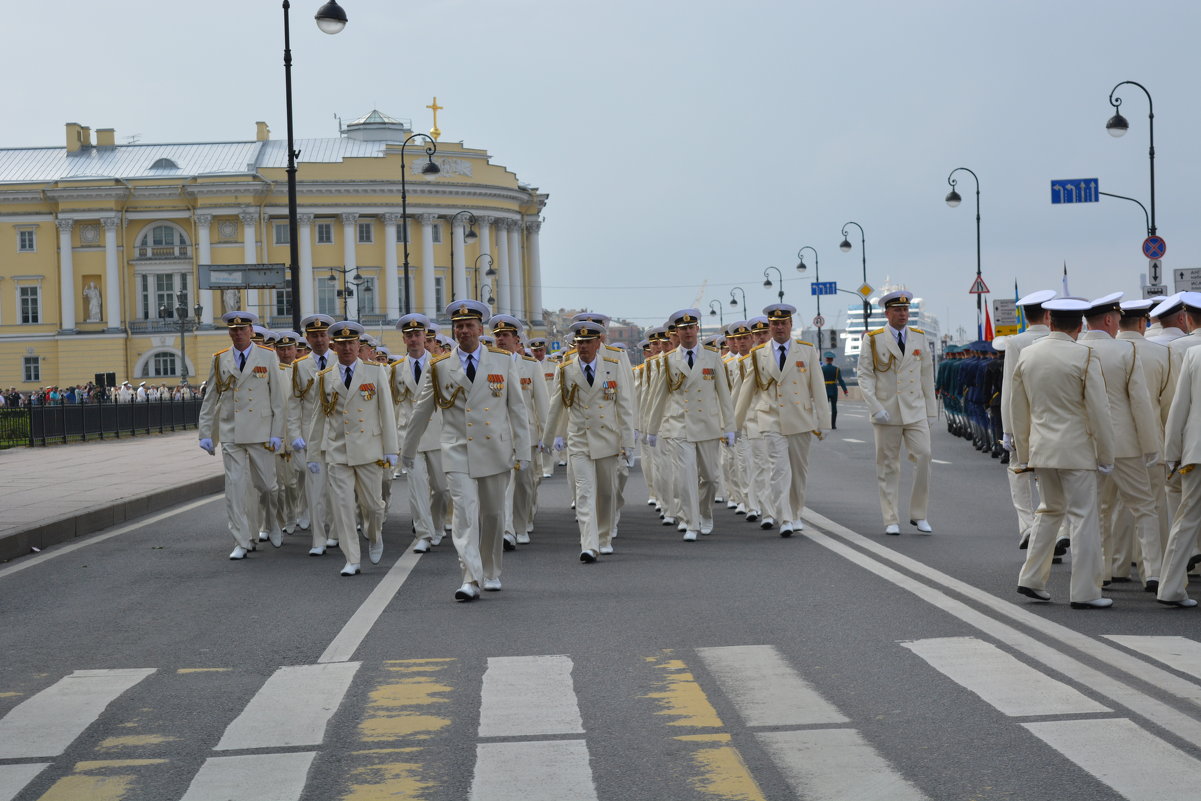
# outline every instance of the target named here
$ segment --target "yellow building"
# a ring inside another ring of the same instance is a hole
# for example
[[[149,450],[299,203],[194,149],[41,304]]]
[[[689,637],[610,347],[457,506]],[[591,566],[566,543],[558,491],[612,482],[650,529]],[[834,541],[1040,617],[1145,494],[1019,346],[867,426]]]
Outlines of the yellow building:
[[[30,388],[86,383],[98,372],[117,372],[117,380],[174,382],[186,355],[186,375],[207,374],[207,355],[229,344],[219,316],[231,309],[253,309],[269,328],[292,328],[289,290],[198,290],[199,265],[290,263],[285,140],[272,139],[266,124],[259,121],[255,140],[211,143],[117,144],[114,131],[67,124],[65,147],[0,149],[0,387]],[[298,231],[301,315],[318,312],[357,319],[396,351],[404,345],[393,324],[406,309],[438,318],[451,299],[480,295],[495,309],[540,325],[542,313],[539,233],[546,196],[491,160],[485,151],[440,141],[433,159],[441,171],[426,175],[425,139],[415,138],[404,149],[407,219],[402,214],[401,182],[402,142],[413,133],[406,123],[375,111],[347,125],[338,138],[298,140]],[[199,329],[187,334],[183,355],[174,307],[182,290],[189,306],[202,305]],[[410,292],[404,285],[407,243]]]

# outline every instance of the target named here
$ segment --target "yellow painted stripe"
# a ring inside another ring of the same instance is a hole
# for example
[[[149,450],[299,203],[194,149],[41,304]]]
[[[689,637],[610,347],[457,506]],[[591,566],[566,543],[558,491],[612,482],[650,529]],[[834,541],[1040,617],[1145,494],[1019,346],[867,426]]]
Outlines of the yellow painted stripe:
[[[438,785],[423,778],[425,766],[418,762],[400,761],[388,762],[382,761],[378,763],[354,768],[349,772],[349,790],[341,797],[343,801],[425,801],[433,797],[426,792],[437,792]]]
[[[433,660],[390,661],[384,670],[393,677],[376,687],[371,693],[359,727],[360,740],[368,743],[383,742],[401,739],[427,739],[452,724],[450,718],[438,715],[439,707],[449,703],[448,694],[454,689],[438,680],[438,674],[452,664],[454,660]]]
[[[751,775],[737,748],[731,745],[720,745],[700,748],[692,754],[692,762],[699,772],[699,776],[693,778],[689,781],[696,790],[708,796],[725,801],[765,801],[765,797],[757,783]]]
[[[26,693],[11,691],[5,692],[0,692],[0,698],[15,697],[24,695]]]
[[[132,735],[107,738],[99,743],[98,750],[105,750],[144,747],[177,741],[181,738],[164,735],[150,734],[146,735]]]
[[[60,779],[41,796],[39,801],[119,801],[136,796],[136,774],[121,770],[168,763],[166,759],[133,759],[129,760],[112,760],[82,761],[75,764],[73,773]]]
[[[660,708],[657,714],[670,718],[667,725],[698,728],[718,728],[724,725],[718,714],[708,700],[704,692],[682,660],[672,658],[672,652],[668,650],[647,659],[657,670],[659,690],[642,696],[656,701]]]
[[[190,668],[188,669],[177,669],[177,674],[205,673],[206,672],[229,672],[232,668]]]
[[[82,761],[75,764],[75,771],[79,773],[92,772],[102,770],[143,766],[160,764],[164,764],[168,761],[164,759],[119,759],[117,760],[102,760]]]

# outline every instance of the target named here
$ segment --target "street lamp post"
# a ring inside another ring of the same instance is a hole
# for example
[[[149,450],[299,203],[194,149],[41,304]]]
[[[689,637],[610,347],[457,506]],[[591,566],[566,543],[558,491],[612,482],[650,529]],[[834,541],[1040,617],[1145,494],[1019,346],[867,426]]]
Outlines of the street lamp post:
[[[479,289],[483,296],[476,298],[491,307],[495,302],[495,297],[492,290],[491,284],[488,282],[484,282]]]
[[[428,160],[420,172],[424,175],[440,174],[440,167],[431,159],[437,149],[436,140],[426,134],[418,132],[411,135],[405,139],[401,146],[401,188],[403,239],[403,272],[404,294],[404,311],[406,315],[411,313],[411,298],[409,236],[409,231],[407,209],[407,186],[405,152],[408,144],[414,139],[423,138],[428,142],[425,150]]]
[[[455,225],[455,221],[462,215],[467,215],[469,222],[469,228],[463,237],[464,244],[469,244],[475,242],[478,238],[475,229],[477,222],[475,215],[470,210],[461,210],[450,217],[450,226],[453,232]],[[457,299],[455,283],[454,269],[452,265],[451,296],[452,301]]]
[[[945,199],[947,205],[953,208],[961,204],[962,199],[955,187],[957,183],[953,177],[955,172],[962,171],[969,173],[975,181],[976,187],[976,244],[977,266],[976,274],[977,280],[972,289],[976,295],[978,340],[982,340],[984,336],[983,327],[983,293],[976,291],[982,283],[981,270],[980,211],[980,190],[978,177],[971,169],[964,167],[956,167],[948,176],[947,180],[951,188]]]
[[[804,262],[803,253],[806,249],[813,252],[815,264],[815,282],[820,284],[820,265],[818,253],[814,247],[810,246],[804,246],[799,249],[797,254],[798,260],[796,267],[797,272],[802,273],[806,272],[807,266]],[[816,294],[816,304],[817,310],[816,315],[819,320],[823,319],[821,313],[821,294]],[[816,326],[819,350],[823,347],[822,333],[823,328],[820,324]]]
[[[284,53],[287,149],[288,156],[287,167],[288,213],[290,261],[289,268],[293,330],[300,331],[301,310],[300,305],[299,248],[298,233],[298,207],[296,177],[296,159],[299,154],[295,149],[294,138],[292,89],[291,71],[292,61],[290,46],[290,27],[289,14],[291,5],[289,0],[283,0],[282,6],[284,21]],[[347,24],[347,15],[335,0],[329,0],[318,11],[315,17],[318,28],[323,32],[331,35],[339,33]]]
[[[343,319],[350,320],[348,301],[354,294],[354,290],[348,285],[352,283],[355,288],[360,288],[366,283],[366,279],[357,272],[357,268],[344,268],[326,267],[332,273],[326,279],[332,282],[337,282],[335,272],[343,275],[343,289],[337,291],[337,295],[343,299]],[[351,279],[347,277],[350,272],[356,273]]]
[[[842,228],[841,232],[844,238],[839,247],[842,252],[848,252],[852,249],[852,245],[848,237],[847,226],[852,225],[857,227],[861,235],[861,250],[863,277],[863,285],[867,286],[866,269],[866,259],[865,236],[862,226],[858,222],[848,221]],[[871,307],[869,297],[863,296],[863,333],[865,337],[868,331]]]
[[[189,319],[189,308],[187,304],[187,294],[183,291],[179,291],[176,295],[177,304],[173,311],[179,324],[181,365],[180,370],[181,379],[180,383],[183,387],[188,385],[188,378],[186,354],[186,333],[198,324],[204,310],[198,302],[192,309],[193,317]],[[159,313],[160,319],[166,321],[170,317],[172,310],[164,304],[160,306]]]
[[[473,265],[474,271],[474,286],[475,292],[473,299],[480,299],[480,284],[479,280],[480,274],[480,259],[488,258],[488,266],[483,275],[489,277],[496,276],[496,271],[493,267],[493,258],[490,254],[484,253],[480,253],[476,258]]]
[[[1149,140],[1150,188],[1150,212],[1149,235],[1155,235],[1156,231],[1155,172],[1154,117],[1152,99],[1148,90],[1142,85],[1134,81],[1122,81],[1114,87],[1109,96],[1109,101],[1114,110],[1114,115],[1106,122],[1106,130],[1114,137],[1121,137],[1128,131],[1129,123],[1120,113],[1121,98],[1114,95],[1122,85],[1132,85],[1138,87],[1146,94],[1148,101]]]
[[[719,316],[719,323],[724,331],[724,313],[722,305],[720,301],[714,299],[709,302],[710,316]]]
[[[765,279],[763,285],[766,288],[770,288],[774,285],[769,276],[769,270],[773,270],[775,271],[780,284],[777,294],[779,302],[783,303],[784,294],[782,274],[780,270],[772,265],[764,269],[764,273]]]
[[[732,287],[730,294],[731,298],[728,305],[737,308],[739,304],[738,300],[735,296],[735,292],[741,293],[742,318],[745,319],[749,319],[747,316],[747,308],[745,291],[740,287]]]

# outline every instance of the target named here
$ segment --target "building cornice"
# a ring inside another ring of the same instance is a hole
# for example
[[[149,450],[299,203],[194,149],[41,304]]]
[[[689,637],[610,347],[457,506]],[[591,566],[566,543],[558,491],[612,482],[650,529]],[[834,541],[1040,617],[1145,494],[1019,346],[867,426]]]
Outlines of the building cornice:
[[[45,198],[61,203],[67,201],[115,201],[127,199],[131,193],[129,188],[122,186],[108,185],[104,186],[74,187],[57,187],[44,190]]]

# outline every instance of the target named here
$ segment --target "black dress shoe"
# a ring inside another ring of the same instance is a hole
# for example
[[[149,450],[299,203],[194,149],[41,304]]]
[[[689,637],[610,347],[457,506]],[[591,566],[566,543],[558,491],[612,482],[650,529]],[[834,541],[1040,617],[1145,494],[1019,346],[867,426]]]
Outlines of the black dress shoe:
[[[1055,543],[1053,556],[1061,557],[1067,552],[1070,547],[1070,540],[1066,539],[1060,539]]]
[[[1019,550],[1027,550],[1029,543],[1029,535],[1025,535],[1021,540],[1019,544]]]
[[[1026,587],[1020,585],[1016,588],[1018,593],[1036,600],[1043,601],[1049,601],[1051,597],[1048,592]]]
[[[582,563],[588,564],[593,563],[597,561],[597,557],[591,550],[581,552],[579,558]]]
[[[1145,583],[1144,587],[1144,591],[1153,593],[1157,592],[1159,587],[1159,579],[1150,579]]]
[[[1201,562],[1201,554],[1196,554],[1190,558],[1187,564],[1186,572],[1192,572],[1195,567]]]

